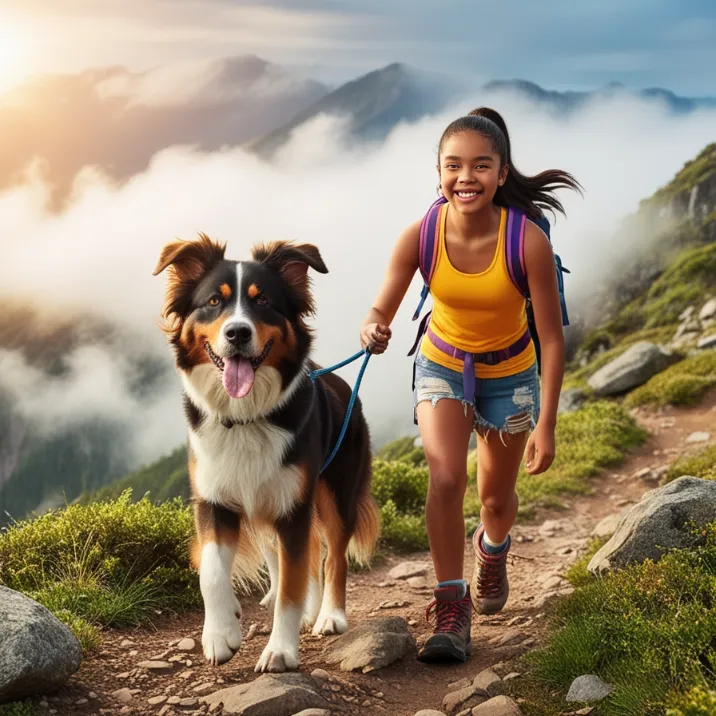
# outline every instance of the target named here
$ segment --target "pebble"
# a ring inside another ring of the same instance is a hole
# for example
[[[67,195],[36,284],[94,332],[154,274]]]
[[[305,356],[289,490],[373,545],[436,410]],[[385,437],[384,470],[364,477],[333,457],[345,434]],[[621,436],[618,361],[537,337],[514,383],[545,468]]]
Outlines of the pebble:
[[[167,701],[167,697],[163,695],[159,695],[159,696],[152,697],[148,699],[148,703],[151,705],[155,706],[157,705],[161,705]]]
[[[511,672],[503,677],[503,681],[509,681],[517,678],[521,676],[522,675],[518,672]]]
[[[245,637],[244,636],[244,640],[250,640],[256,633],[258,629],[258,624],[254,623],[252,623],[249,628]]]
[[[89,699],[91,699],[93,700],[98,698],[98,694],[92,691],[91,690],[88,694]]]
[[[700,431],[689,434],[685,441],[687,443],[692,443],[705,442],[710,439],[710,434],[707,432]]]
[[[542,585],[545,590],[550,590],[555,588],[561,585],[563,581],[561,577],[557,576],[553,576],[546,580]]]
[[[194,651],[196,647],[196,643],[194,639],[189,638],[185,638],[178,643],[176,647],[179,651],[186,652],[190,652]]]
[[[133,697],[131,691],[127,688],[122,688],[115,691],[111,694],[113,698],[117,699],[121,703],[126,704],[130,702]]]
[[[424,576],[428,571],[430,567],[427,563],[406,561],[399,564],[395,567],[391,569],[388,575],[390,579],[396,580],[419,576]]]
[[[173,671],[173,664],[166,661],[152,660],[139,662],[137,666],[153,673],[165,673]]]
[[[330,674],[326,671],[322,669],[318,668],[311,671],[311,677],[317,680],[322,681],[328,681],[330,678]]]
[[[120,643],[120,648],[129,648],[133,646],[134,646],[133,640],[125,639]]]
[[[168,704],[173,705],[179,704],[181,700],[181,698],[177,696],[171,696],[167,701]]]
[[[408,625],[413,627],[417,626],[418,622],[414,619],[413,620],[412,618],[407,621]]]

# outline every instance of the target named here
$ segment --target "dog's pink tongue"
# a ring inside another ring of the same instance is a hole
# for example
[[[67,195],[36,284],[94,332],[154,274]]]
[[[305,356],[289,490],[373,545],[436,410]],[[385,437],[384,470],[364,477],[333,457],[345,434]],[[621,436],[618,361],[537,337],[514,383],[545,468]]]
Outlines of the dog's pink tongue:
[[[226,391],[231,398],[239,399],[245,397],[250,391],[254,383],[255,373],[249,359],[242,357],[233,357],[225,360],[223,375],[223,384]]]

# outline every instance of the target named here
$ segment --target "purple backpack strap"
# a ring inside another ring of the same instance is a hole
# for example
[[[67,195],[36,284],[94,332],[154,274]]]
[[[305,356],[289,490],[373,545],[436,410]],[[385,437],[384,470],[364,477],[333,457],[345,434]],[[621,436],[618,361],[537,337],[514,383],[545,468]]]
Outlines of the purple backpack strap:
[[[444,197],[440,197],[431,206],[421,222],[420,231],[419,258],[419,268],[425,284],[429,285],[435,266],[435,262],[437,250],[437,238],[439,227],[440,207],[448,201]]]
[[[507,265],[510,278],[515,286],[525,298],[529,299],[529,290],[527,279],[524,256],[524,244],[525,228],[527,219],[526,214],[510,206],[508,210],[506,234],[506,253]]]

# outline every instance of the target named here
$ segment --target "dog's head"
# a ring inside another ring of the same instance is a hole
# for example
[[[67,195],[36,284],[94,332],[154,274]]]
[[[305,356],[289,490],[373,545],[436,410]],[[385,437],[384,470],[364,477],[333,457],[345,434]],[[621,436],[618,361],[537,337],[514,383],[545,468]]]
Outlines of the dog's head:
[[[328,272],[317,248],[309,244],[296,245],[288,241],[254,246],[251,261],[231,261],[224,258],[225,245],[217,243],[202,234],[197,241],[178,241],[165,245],[153,275],[169,268],[169,276],[162,315],[165,321],[165,330],[174,349],[178,368],[186,374],[201,369],[203,392],[221,385],[229,398],[238,400],[248,396],[258,375],[273,371],[270,380],[282,393],[306,363],[312,337],[303,319],[314,311],[308,274],[309,267],[323,274]]]

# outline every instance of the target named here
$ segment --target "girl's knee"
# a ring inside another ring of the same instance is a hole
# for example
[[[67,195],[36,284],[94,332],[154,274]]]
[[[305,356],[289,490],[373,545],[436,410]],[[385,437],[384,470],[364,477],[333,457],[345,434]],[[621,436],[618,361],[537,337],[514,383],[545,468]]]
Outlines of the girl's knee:
[[[486,496],[481,498],[483,508],[491,515],[496,518],[501,518],[513,512],[517,506],[518,498],[514,491],[511,495],[506,498],[492,495]]]
[[[456,470],[452,470],[448,468],[432,469],[430,473],[429,491],[434,495],[445,500],[455,500],[462,499],[466,490],[467,476],[466,472],[461,473]]]

